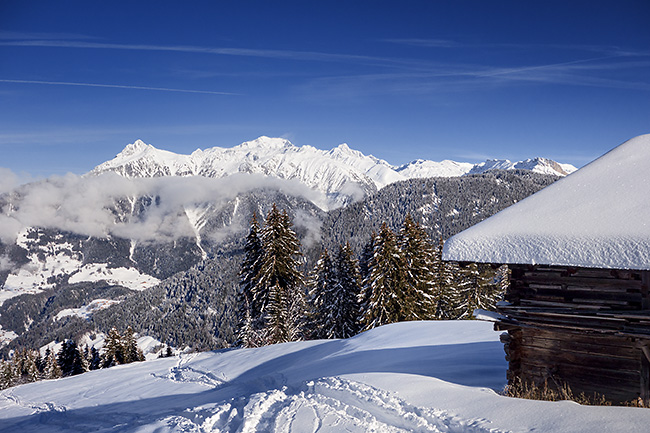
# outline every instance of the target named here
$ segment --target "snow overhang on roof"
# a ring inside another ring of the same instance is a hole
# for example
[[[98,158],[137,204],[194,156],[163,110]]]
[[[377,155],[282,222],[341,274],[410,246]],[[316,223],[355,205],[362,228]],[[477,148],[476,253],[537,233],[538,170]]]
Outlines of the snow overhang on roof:
[[[581,169],[478,224],[452,237],[445,243],[443,254],[445,260],[491,263],[554,265],[616,269],[650,270],[650,134],[629,140]]]

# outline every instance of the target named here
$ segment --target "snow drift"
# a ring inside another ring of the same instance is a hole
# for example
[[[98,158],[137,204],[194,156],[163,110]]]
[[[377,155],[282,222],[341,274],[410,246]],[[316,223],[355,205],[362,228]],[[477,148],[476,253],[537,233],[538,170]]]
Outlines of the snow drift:
[[[488,323],[469,321],[451,322],[410,322],[384,326],[346,340],[325,340],[283,344],[254,349],[229,350],[181,356],[99,370],[74,377],[24,385],[0,392],[0,431],[31,431],[207,432],[368,432],[486,432],[527,431],[545,432],[644,431],[650,421],[650,411],[645,409],[605,407],[585,407],[569,402],[539,402],[506,398],[494,392],[504,387],[506,366],[502,345]]]

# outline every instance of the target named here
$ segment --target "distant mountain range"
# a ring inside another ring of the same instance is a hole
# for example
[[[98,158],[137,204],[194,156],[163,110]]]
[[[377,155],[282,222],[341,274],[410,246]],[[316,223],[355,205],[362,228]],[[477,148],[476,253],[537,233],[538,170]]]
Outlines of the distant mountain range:
[[[296,146],[286,139],[263,136],[230,148],[215,147],[204,150],[198,149],[188,156],[158,149],[140,140],[128,145],[113,159],[94,168],[89,174],[113,172],[129,178],[138,178],[172,176],[201,176],[211,178],[221,178],[237,173],[259,174],[284,179],[295,179],[327,196],[330,208],[338,207],[371,194],[389,184],[415,178],[451,177],[483,173],[492,169],[511,170],[516,169],[527,170],[538,173],[564,176],[576,170],[574,166],[539,157],[516,162],[493,159],[477,164],[446,160],[439,162],[424,160],[417,160],[401,166],[394,166],[385,161],[352,149],[346,144],[342,144],[328,151],[320,150],[310,146]]]
[[[221,347],[233,339],[232,315],[243,242],[253,213],[262,220],[273,204],[288,212],[302,244],[305,271],[310,269],[323,247],[331,250],[348,241],[358,254],[373,232],[385,222],[394,230],[399,229],[407,212],[420,222],[432,239],[447,238],[546,186],[576,168],[541,158],[517,162],[490,160],[480,164],[418,160],[400,167],[341,145],[327,152],[308,146],[295,146],[285,139],[262,137],[231,148],[212,148],[181,156],[138,141],[129,145],[112,160],[101,164],[84,176],[56,177],[24,185],[0,197],[0,353],[20,347],[37,347],[58,340],[130,325],[138,332],[179,347],[187,345],[203,349]]]

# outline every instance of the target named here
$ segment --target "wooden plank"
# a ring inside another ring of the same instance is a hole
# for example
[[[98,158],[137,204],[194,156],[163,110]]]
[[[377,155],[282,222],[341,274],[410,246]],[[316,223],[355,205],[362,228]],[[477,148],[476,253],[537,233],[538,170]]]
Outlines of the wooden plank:
[[[646,339],[650,337],[649,330],[643,326],[636,329],[618,329],[596,328],[588,326],[580,326],[573,323],[554,323],[548,321],[544,322],[537,320],[532,320],[525,318],[520,318],[514,319],[510,318],[499,322],[495,322],[495,326],[498,326],[498,330],[509,330],[514,327],[519,328],[550,329],[566,332],[578,333],[582,333],[586,335],[609,335],[623,337],[628,337]]]
[[[521,344],[524,346],[557,352],[562,351],[569,351],[577,353],[581,353],[586,355],[603,356],[607,356],[613,359],[624,358],[635,363],[638,358],[638,349],[631,345],[627,346],[619,345],[606,345],[598,344],[597,340],[590,343],[578,342],[567,339],[567,340],[548,339],[537,336],[523,335]]]
[[[644,271],[642,274],[642,291],[641,289],[643,299],[642,304],[642,309],[646,310],[650,310],[650,271]]]
[[[634,392],[638,392],[640,373],[637,366],[637,371],[627,370],[611,370],[599,368],[595,368],[584,365],[576,365],[564,362],[558,362],[550,365],[540,360],[529,358],[523,358],[520,360],[522,372],[530,368],[542,369],[557,379],[561,379],[569,383],[578,379],[586,381],[588,383],[595,383],[614,386],[618,384],[623,384],[623,388],[633,388]]]
[[[545,348],[527,345],[523,345],[519,351],[522,358],[527,359],[531,358],[545,365],[557,365],[562,364],[573,365],[578,367],[587,366],[593,371],[597,371],[601,374],[607,374],[612,370],[619,372],[625,371],[638,373],[639,369],[639,353],[637,350],[637,356],[632,359],[625,357],[616,357],[605,354],[600,354],[584,352],[564,350],[560,351],[551,351]]]
[[[644,355],[642,356],[640,370],[640,396],[646,406],[650,404],[650,351],[647,346],[644,346]]]
[[[534,284],[558,286],[569,285],[593,289],[612,290],[630,289],[639,291],[643,284],[641,280],[615,279],[596,278],[574,277],[567,277],[550,274],[546,275],[524,275],[511,278],[511,283],[513,282],[517,285],[525,285]]]

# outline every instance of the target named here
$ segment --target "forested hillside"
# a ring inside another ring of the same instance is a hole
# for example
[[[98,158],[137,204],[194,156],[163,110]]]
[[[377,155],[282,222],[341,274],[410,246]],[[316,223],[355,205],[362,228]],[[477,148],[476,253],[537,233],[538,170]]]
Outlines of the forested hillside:
[[[221,210],[221,217],[208,223],[221,227],[221,236],[204,259],[188,270],[179,272],[150,289],[135,292],[100,281],[92,284],[62,285],[56,290],[23,295],[0,306],[0,313],[3,329],[17,332],[20,336],[5,347],[5,351],[21,347],[39,347],[51,341],[72,337],[93,329],[106,333],[112,326],[122,330],[131,325],[135,331],[176,347],[189,346],[198,350],[229,346],[236,338],[236,296],[244,243],[250,219],[255,212],[262,219],[273,203],[289,213],[301,244],[300,272],[307,277],[314,267],[324,248],[333,253],[342,245],[349,243],[358,260],[373,233],[378,233],[383,223],[392,231],[399,231],[408,213],[422,228],[434,244],[478,222],[555,181],[558,177],[522,171],[494,171],[489,173],[453,178],[414,179],[392,184],[364,200],[324,214],[305,201],[276,192],[262,190],[237,198],[229,209]],[[70,315],[54,322],[53,317],[64,308],[80,307],[99,296],[122,302],[93,313],[87,320]],[[153,244],[149,249],[155,258],[160,255]],[[166,254],[174,254],[176,249],[169,249]],[[100,252],[106,248],[93,249]]]

